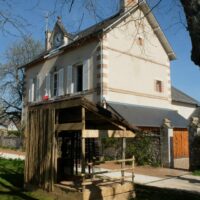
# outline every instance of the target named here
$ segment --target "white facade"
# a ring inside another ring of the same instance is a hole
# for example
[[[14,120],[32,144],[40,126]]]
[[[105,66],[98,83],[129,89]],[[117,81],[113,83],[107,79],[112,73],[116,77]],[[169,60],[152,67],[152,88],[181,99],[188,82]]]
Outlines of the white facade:
[[[73,48],[65,49],[67,50],[53,49],[45,56],[43,60],[33,65],[26,68],[26,102],[36,103],[44,100],[46,96],[50,99],[59,98],[65,96],[72,96],[83,95],[91,101],[95,103],[105,100],[115,102],[120,102],[137,105],[178,110],[181,115],[187,118],[194,109],[190,106],[172,105],[170,69],[170,59],[166,50],[147,19],[142,17],[143,13],[140,9],[122,20],[115,26],[109,28],[101,35]],[[136,20],[140,17],[143,20]]]
[[[197,106],[193,104],[188,104],[179,102],[178,104],[178,102],[174,103],[173,101],[172,105],[172,109],[176,110],[176,111],[186,119],[190,119],[189,118],[195,110],[196,110]]]
[[[103,42],[104,50],[107,60],[106,64],[108,65],[107,73],[102,75],[107,77],[108,80],[106,89],[107,91],[106,99],[114,102],[122,102],[131,104],[167,108],[171,108],[171,90],[170,67],[170,62],[166,52],[146,19],[139,21],[138,16],[142,17],[142,12],[139,10],[127,18],[107,33]],[[155,85],[156,81],[160,81],[162,84],[162,91],[156,91]],[[142,37],[142,43],[139,41]]]

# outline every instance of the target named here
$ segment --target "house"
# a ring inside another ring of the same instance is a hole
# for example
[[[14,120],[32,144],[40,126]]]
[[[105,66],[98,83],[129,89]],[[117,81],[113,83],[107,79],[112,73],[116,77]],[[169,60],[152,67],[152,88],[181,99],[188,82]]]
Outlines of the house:
[[[20,148],[22,145],[22,138],[19,136],[18,129],[14,122],[10,120],[4,120],[0,126],[0,146],[10,148]]]
[[[17,132],[18,130],[17,126],[16,125],[13,121],[10,121],[10,123],[8,123],[8,128],[7,126],[8,131],[12,131]]]
[[[177,112],[185,118],[185,119],[189,119],[195,111],[196,110],[198,110],[199,105],[200,107],[200,102],[181,91],[174,87],[172,87],[172,107],[173,109],[179,111]]]
[[[175,54],[150,9],[145,1],[121,0],[121,9],[117,14],[75,35],[70,34],[64,27],[60,17],[56,23],[54,29],[46,32],[46,51],[29,63],[23,66],[26,74],[25,109],[27,120],[26,132],[27,136],[27,155],[25,171],[25,184],[33,183],[41,186],[46,189],[53,190],[55,183],[67,173],[74,174],[74,165],[77,173],[78,163],[81,157],[82,174],[85,174],[85,161],[91,157],[90,153],[96,150],[85,149],[85,139],[105,136],[111,136],[121,138],[134,137],[134,133],[138,131],[138,127],[143,130],[149,130],[157,133],[161,141],[160,151],[161,161],[164,166],[181,168],[183,164],[188,168],[189,160],[188,133],[188,121],[176,111],[179,105],[172,98],[173,90],[171,85],[170,70],[170,62],[176,58]],[[63,159],[59,160],[58,157],[70,155],[67,159],[67,165],[63,167]],[[75,153],[76,151],[81,148],[81,152]],[[59,171],[64,172],[59,175]]]

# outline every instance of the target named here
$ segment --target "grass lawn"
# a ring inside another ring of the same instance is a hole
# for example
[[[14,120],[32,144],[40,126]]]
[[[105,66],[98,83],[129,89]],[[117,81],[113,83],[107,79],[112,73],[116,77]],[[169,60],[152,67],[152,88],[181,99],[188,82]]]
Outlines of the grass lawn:
[[[61,200],[61,197],[56,196],[50,193],[45,192],[41,190],[39,190],[32,192],[27,192],[22,189],[23,187],[23,175],[24,161],[18,160],[8,160],[0,158],[0,200]],[[153,187],[146,186],[136,185],[136,194],[137,196],[136,200],[200,200],[200,195],[188,192],[175,190],[166,189],[162,189]],[[71,199],[75,199],[70,197],[66,199],[68,200]]]
[[[200,170],[195,170],[192,174],[196,176],[200,176]]]
[[[39,190],[32,192],[26,192],[22,189],[23,187],[23,175],[24,161],[18,160],[8,160],[0,158],[0,200],[40,200],[38,199],[45,200],[54,200],[54,198],[49,196],[50,195],[40,190]]]

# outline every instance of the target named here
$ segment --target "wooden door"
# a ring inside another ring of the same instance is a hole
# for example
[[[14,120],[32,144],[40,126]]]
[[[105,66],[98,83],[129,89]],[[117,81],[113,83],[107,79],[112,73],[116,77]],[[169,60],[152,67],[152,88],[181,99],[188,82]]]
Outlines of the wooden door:
[[[186,129],[174,129],[173,140],[173,147],[174,159],[181,158],[188,158],[189,156],[189,147],[188,130]]]

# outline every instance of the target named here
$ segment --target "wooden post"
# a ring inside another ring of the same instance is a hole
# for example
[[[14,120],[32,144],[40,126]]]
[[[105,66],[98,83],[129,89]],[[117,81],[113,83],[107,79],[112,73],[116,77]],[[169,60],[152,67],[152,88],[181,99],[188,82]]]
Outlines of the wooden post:
[[[81,143],[81,151],[82,149],[81,156],[81,165],[82,181],[83,185],[82,188],[83,194],[84,196],[85,184],[84,186],[85,178],[85,138],[83,136],[85,128],[85,109],[83,106],[81,109],[82,121],[83,127],[81,133],[81,139],[82,137],[81,141],[82,145]]]
[[[82,107],[82,122],[84,125],[83,124],[82,135],[82,143],[81,148],[82,146],[81,150],[82,148],[82,155],[81,160],[82,160],[81,164],[81,168],[82,174],[85,174],[85,138],[83,137],[83,133],[85,129],[85,109],[86,108]]]
[[[75,168],[76,174],[77,176],[78,174],[78,153],[79,149],[78,144],[78,134],[76,131],[75,138],[75,166],[76,170]]]
[[[50,109],[51,119],[50,123],[52,124],[53,129],[51,135],[52,142],[51,151],[51,165],[50,163],[51,170],[50,179],[51,181],[50,188],[51,186],[50,190],[53,191],[54,191],[55,175],[55,109]]]
[[[55,139],[54,144],[54,165],[55,169],[54,178],[54,182],[57,183],[57,178],[58,180],[57,173],[57,167],[58,151],[58,134],[55,129],[55,124],[58,124],[59,122],[59,110],[55,110],[55,114],[54,112],[55,116],[54,133],[54,141]]]
[[[132,181],[134,184],[134,171],[135,161],[135,157],[133,155],[132,159],[133,157],[132,164]]]
[[[126,139],[124,136],[122,139],[122,159],[123,161],[121,165],[123,170],[125,168],[125,161],[126,155],[125,157],[126,151]],[[122,177],[122,185],[124,182],[125,171],[124,170],[121,171]]]

